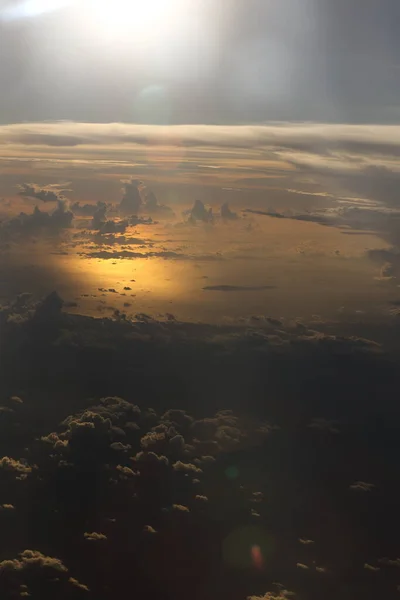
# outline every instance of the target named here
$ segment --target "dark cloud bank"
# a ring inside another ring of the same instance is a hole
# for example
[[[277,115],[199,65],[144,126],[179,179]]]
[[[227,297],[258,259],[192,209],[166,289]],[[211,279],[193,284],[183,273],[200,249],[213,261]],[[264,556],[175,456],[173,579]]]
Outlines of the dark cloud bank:
[[[394,598],[399,581],[397,516],[400,493],[397,472],[399,456],[398,357],[387,344],[351,335],[340,337],[322,323],[313,326],[256,316],[241,324],[218,326],[178,322],[173,317],[159,322],[141,313],[131,321],[117,311],[112,319],[97,319],[63,313],[63,301],[54,293],[35,305],[25,293],[1,310],[0,503],[0,592],[1,598],[89,598],[104,599],[132,597],[185,599],[189,596],[202,599],[288,598],[291,592],[304,599]],[[387,327],[396,338],[399,327],[394,317]]]

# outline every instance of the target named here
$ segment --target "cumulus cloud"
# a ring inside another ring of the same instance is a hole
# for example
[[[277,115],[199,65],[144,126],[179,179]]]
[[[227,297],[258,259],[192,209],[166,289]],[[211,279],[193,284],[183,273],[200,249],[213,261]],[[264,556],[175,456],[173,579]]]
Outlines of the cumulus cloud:
[[[135,455],[132,459],[138,466],[139,468],[144,466],[147,464],[152,465],[156,465],[166,467],[170,464],[166,456],[162,455],[157,455],[156,453],[149,451],[151,452],[140,452]]]
[[[124,444],[120,442],[112,442],[114,443],[110,444],[110,448],[115,451],[122,452],[128,452],[131,448],[132,447],[128,444]]]
[[[90,592],[89,587],[81,583],[76,579],[72,577],[71,576],[68,580],[69,583],[76,588],[81,590],[83,591]]]
[[[141,438],[140,443],[142,447],[147,450],[149,449],[162,448],[167,440],[166,432],[159,432],[151,431]]]
[[[221,217],[221,218],[225,220],[236,220],[238,217],[237,213],[233,212],[230,208],[227,202],[223,204],[222,203],[220,211]]]
[[[66,161],[72,160],[72,149],[79,153],[82,168],[88,163],[88,157],[104,161],[104,149],[108,149],[110,155],[126,156],[123,165],[132,160],[132,150],[139,145],[159,144],[172,148],[177,144],[186,153],[199,151],[211,153],[204,184],[224,176],[227,187],[232,184],[232,169],[228,159],[223,167],[214,164],[211,158],[216,151],[222,156],[227,148],[236,148],[244,158],[248,147],[263,153],[268,166],[260,167],[258,159],[245,178],[242,169],[234,171],[238,186],[271,188],[271,180],[266,176],[266,172],[282,178],[281,192],[306,195],[313,199],[343,196],[375,199],[397,207],[400,172],[397,160],[400,154],[400,125],[360,125],[312,123],[274,123],[250,126],[205,126],[197,125],[164,127],[127,124],[61,123],[30,123],[0,126],[0,144],[11,144],[27,157],[48,159],[48,154],[54,153],[55,161],[61,145],[66,149]],[[141,180],[128,180],[121,209],[121,215],[137,214],[140,208],[158,211],[159,216],[167,215],[168,208],[159,204],[155,196],[147,195]],[[191,169],[195,174],[203,170],[196,162],[183,160],[177,171]],[[109,164],[120,167],[122,161],[113,159]],[[224,210],[226,218],[231,218],[233,213]],[[142,178],[143,172],[139,167],[138,176]],[[99,158],[99,146],[103,149]]]
[[[365,563],[364,565],[364,569],[373,572],[379,572],[380,570],[380,568],[378,567],[373,567],[375,566],[368,564],[370,563]]]
[[[369,483],[362,481],[356,481],[356,482],[350,485],[350,489],[354,491],[367,492],[368,492],[372,491],[375,487],[375,485],[371,483]]]
[[[53,212],[49,213],[42,211],[37,207],[35,207],[33,213],[29,214],[22,212],[17,216],[3,222],[1,226],[1,234],[6,239],[11,238],[15,235],[24,235],[22,236],[36,235],[41,233],[48,234],[54,234],[58,233],[62,230],[71,227],[74,215],[68,208],[65,200],[58,200],[57,208]]]
[[[32,183],[25,183],[18,185],[19,193],[20,197],[26,197],[34,199],[39,199],[45,203],[50,202],[54,202],[65,201],[65,196],[64,198],[63,192],[67,190],[57,189],[60,187],[55,185],[50,185],[45,187],[41,187],[36,184]]]
[[[173,217],[174,213],[170,207],[159,203],[157,198],[154,192],[144,187],[143,192],[144,200],[142,209],[145,213],[159,217]]]
[[[197,475],[202,473],[203,471],[195,465],[191,463],[184,463],[181,461],[176,461],[172,466],[175,471],[184,473],[185,474],[193,474],[191,475],[197,474]]]
[[[71,204],[71,209],[75,216],[89,217],[93,217],[98,208],[102,203],[100,202],[93,204],[88,203],[84,204],[79,204],[81,202],[77,201]]]
[[[84,538],[89,541],[95,542],[107,540],[107,536],[102,533],[96,532],[85,532],[84,534]]]
[[[128,216],[137,215],[140,209],[142,204],[142,200],[140,192],[141,181],[136,180],[132,178],[132,179],[125,181],[123,187],[123,196],[119,205],[119,213],[123,216]]]
[[[193,422],[193,417],[185,411],[180,409],[171,409],[162,414],[161,421],[177,425],[185,429],[189,427]]]
[[[68,445],[68,441],[67,439],[63,439],[63,436],[55,432],[51,432],[50,434],[43,436],[40,438],[42,442],[47,443],[52,445],[53,449],[63,449],[67,447]]]
[[[17,559],[7,560],[0,562],[0,572],[11,571],[22,571],[31,568],[38,568],[49,569],[63,573],[67,572],[68,570],[61,560],[53,557],[47,556],[36,550],[31,550],[27,549],[22,552]]]
[[[212,207],[207,209],[202,201],[198,199],[196,199],[192,208],[188,213],[188,218],[189,222],[194,223],[200,221],[206,223],[211,223],[214,219],[212,211]]]
[[[153,534],[157,533],[156,529],[149,525],[145,525],[143,531],[146,533]]]
[[[12,511],[15,510],[15,506],[12,504],[4,504],[0,505],[0,510],[8,511]]]
[[[23,474],[28,474],[32,472],[32,467],[27,464],[27,463],[5,456],[0,459],[0,469],[7,470],[5,471],[10,471]]]
[[[57,595],[60,588],[54,586],[60,586],[65,589],[65,593],[69,597],[71,592],[67,590],[68,586],[72,586],[82,591],[89,591],[89,587],[81,583],[75,578],[68,576],[68,569],[60,559],[46,555],[37,550],[26,549],[19,554],[17,558],[7,559],[0,562],[0,584],[1,592],[7,594],[3,597],[11,598],[18,597],[31,597],[31,589],[35,590],[34,597],[39,593],[40,597],[44,597],[45,589],[41,585],[45,582],[51,583],[52,588]]]
[[[12,396],[11,398],[10,396],[10,402],[16,404],[23,404],[23,400],[20,397],[16,396]]]
[[[380,559],[379,560],[378,562],[383,565],[396,567],[400,568],[400,558],[393,559],[389,559],[389,558],[384,557]]]
[[[262,596],[249,596],[248,595],[247,600],[286,600],[291,597],[296,595],[294,594],[296,593],[283,589],[280,590],[280,591],[276,593],[272,592],[268,592]]]
[[[172,507],[173,510],[177,512],[184,513],[189,513],[190,511],[190,509],[186,506],[178,504],[173,504]]]
[[[23,393],[24,405],[16,404],[19,424],[8,456],[27,456],[38,477],[28,477],[21,494],[20,485],[11,486],[3,500],[15,504],[22,526],[10,532],[19,548],[38,547],[52,556],[60,556],[67,566],[79,565],[78,580],[96,596],[123,595],[126,589],[147,593],[150,578],[164,587],[167,595],[179,585],[182,564],[191,581],[207,581],[198,594],[207,596],[210,589],[208,576],[220,562],[222,537],[233,532],[248,561],[252,544],[259,544],[269,568],[268,579],[272,582],[276,573],[302,581],[301,595],[315,593],[315,581],[307,582],[309,574],[318,575],[318,590],[325,594],[324,586],[331,584],[306,537],[301,547],[297,535],[319,531],[315,551],[329,558],[329,567],[338,577],[347,551],[358,570],[352,577],[345,564],[346,580],[358,581],[378,535],[391,537],[390,528],[373,528],[373,536],[363,529],[363,543],[352,537],[354,498],[346,494],[340,455],[357,474],[365,472],[359,462],[372,438],[356,434],[356,448],[352,432],[362,431],[362,420],[383,410],[386,400],[378,381],[396,391],[397,369],[385,355],[370,355],[360,340],[323,334],[323,323],[309,326],[266,318],[218,325],[149,319],[123,323],[62,313],[62,300],[55,295],[41,304],[40,320],[26,298],[19,303],[24,323],[20,326],[7,320],[16,308],[11,305],[0,309],[0,374],[7,393]],[[332,417],[352,425],[330,440],[308,428],[316,413],[330,425]],[[69,579],[71,573],[50,571],[55,595],[69,597],[88,592]],[[326,497],[326,464],[334,467],[329,479],[329,502],[345,531],[322,520],[321,497]],[[242,597],[254,590],[254,569],[244,569],[240,576]],[[217,582],[222,593],[232,598],[231,573]],[[11,558],[11,578],[21,580],[19,566],[22,557]],[[368,516],[382,518],[379,498],[368,507]],[[274,523],[274,544],[264,526],[264,505],[267,519]],[[3,514],[4,535],[18,521]],[[130,453],[114,451],[111,444],[131,445]],[[45,594],[28,580],[34,597],[46,598]],[[397,499],[395,488],[389,490],[395,495],[387,510],[396,513]],[[375,452],[373,470],[381,465],[380,452]],[[282,424],[279,431],[268,424],[267,417]],[[294,566],[297,560],[310,568],[304,572]],[[384,447],[391,430],[382,428]],[[18,371],[7,368],[11,359],[18,365]],[[1,443],[5,444],[15,430],[9,430]],[[0,596],[3,592],[4,570],[0,579]],[[33,441],[31,415],[36,419]],[[282,589],[274,598],[287,598]],[[296,516],[293,523],[287,520],[288,513]],[[343,552],[342,535],[349,547]],[[272,545],[274,554],[270,562],[268,552]],[[233,410],[217,410],[226,404]],[[395,398],[389,393],[392,411]],[[302,495],[300,511],[297,489]],[[380,445],[378,434],[372,443]],[[59,593],[56,587],[69,585]],[[364,577],[374,580],[365,570]]]
[[[118,465],[117,464],[117,469],[120,473],[123,476],[129,478],[133,477],[136,475],[134,471],[130,468],[126,466]]]
[[[368,251],[368,255],[371,260],[381,265],[381,271],[380,275],[382,279],[397,279],[400,275],[400,245],[385,249],[373,249]]]
[[[208,497],[204,495],[196,495],[195,498],[196,501],[203,504],[208,502]]]
[[[93,216],[91,223],[92,228],[95,229],[100,229],[104,224],[106,220],[107,209],[107,205],[103,202],[102,202],[97,203],[97,204],[92,216]]]
[[[128,219],[123,220],[117,219],[108,219],[107,216],[109,210],[109,206],[103,202],[98,202],[92,214],[93,217],[89,226],[94,230],[98,230],[98,234],[93,239],[98,244],[109,242],[111,244],[116,242],[123,243],[129,243],[128,239],[125,241],[122,239],[114,238],[114,241],[111,235],[118,233],[124,233],[131,223]],[[108,234],[112,234],[104,238],[102,238]]]

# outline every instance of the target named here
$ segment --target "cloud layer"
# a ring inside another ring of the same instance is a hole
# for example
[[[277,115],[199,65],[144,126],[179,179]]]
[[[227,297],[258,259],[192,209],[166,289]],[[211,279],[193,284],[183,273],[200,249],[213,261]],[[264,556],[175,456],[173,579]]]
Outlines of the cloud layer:
[[[400,125],[361,125],[298,123],[281,123],[261,125],[225,126],[201,125],[180,125],[172,126],[140,125],[121,123],[91,123],[57,122],[55,123],[31,123],[4,125],[0,126],[0,143],[6,147],[10,144],[33,146],[65,147],[121,145],[126,144],[172,146],[211,146],[234,148],[272,147],[277,148],[313,152],[323,154],[333,151],[346,151],[354,153],[377,154],[400,156]]]

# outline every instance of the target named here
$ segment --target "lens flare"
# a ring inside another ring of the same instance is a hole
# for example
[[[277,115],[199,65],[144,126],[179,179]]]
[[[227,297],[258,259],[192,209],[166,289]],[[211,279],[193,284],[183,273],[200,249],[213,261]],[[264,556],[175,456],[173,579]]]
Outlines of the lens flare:
[[[183,4],[182,0],[89,0],[85,5],[88,16],[96,28],[102,29],[105,34],[118,35],[129,33],[133,35],[142,34],[146,36],[157,35],[168,29],[175,23],[179,21]]]
[[[253,565],[258,569],[262,569],[263,567],[263,558],[261,549],[259,545],[253,545],[251,549],[251,558],[252,556]]]
[[[26,0],[6,5],[3,9],[0,5],[0,20],[9,21],[34,17],[63,8],[71,4],[71,0]]]

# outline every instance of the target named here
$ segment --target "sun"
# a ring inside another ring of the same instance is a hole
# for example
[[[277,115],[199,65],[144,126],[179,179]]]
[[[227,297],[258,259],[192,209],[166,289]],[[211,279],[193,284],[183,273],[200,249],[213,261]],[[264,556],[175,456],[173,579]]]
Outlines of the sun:
[[[148,37],[166,32],[178,24],[182,15],[183,7],[183,0],[90,0],[86,5],[87,16],[93,26],[104,35],[114,37],[120,35],[124,37],[130,34],[133,36]]]

